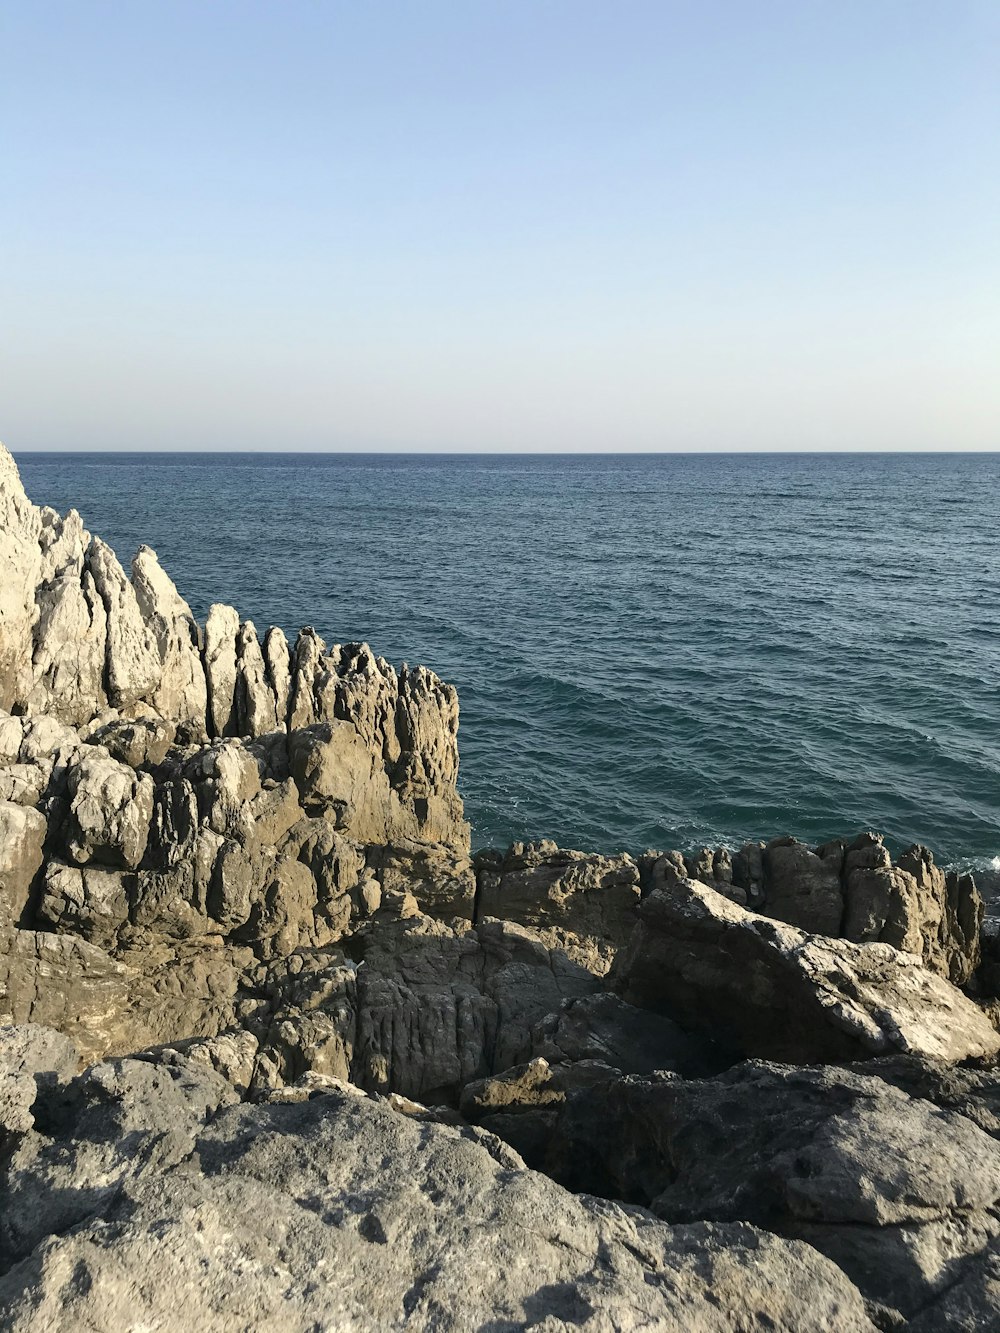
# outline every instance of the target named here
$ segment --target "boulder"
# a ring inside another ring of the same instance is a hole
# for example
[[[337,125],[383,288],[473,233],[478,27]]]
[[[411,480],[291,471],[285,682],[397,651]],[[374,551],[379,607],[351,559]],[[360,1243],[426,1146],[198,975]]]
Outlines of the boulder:
[[[895,1319],[910,1318],[961,1277],[970,1261],[1000,1233],[995,1204],[1000,1193],[1000,1145],[961,1114],[910,1096],[879,1078],[848,1070],[749,1064],[702,1082],[665,1077],[635,1077],[597,1083],[586,1094],[570,1093],[550,1137],[547,1168],[575,1189],[593,1189],[644,1204],[669,1222],[740,1220],[807,1241],[837,1263],[874,1305],[890,1311]]]
[[[215,603],[210,607],[204,631],[204,661],[207,691],[209,733],[217,737],[230,736],[238,731],[235,696],[237,673],[237,636],[239,632],[239,617],[235,609],[225,604]]]
[[[983,902],[973,876],[938,868],[929,849],[914,844],[894,862],[880,834],[864,833],[851,842],[835,840],[813,849],[788,836],[765,843],[748,843],[733,855],[726,848],[704,849],[689,855],[647,853],[639,862],[644,895],[687,878],[698,880],[744,906],[813,933],[863,942],[881,942],[920,956],[927,967],[960,986],[968,982],[979,965]]]
[[[955,987],[923,966],[919,958],[879,943],[862,944],[811,934],[749,911],[696,881],[684,880],[672,890],[656,890],[639,907],[640,921],[627,948],[618,956],[613,973],[614,988],[629,1002],[662,1012],[690,1030],[702,1031],[745,1055],[792,1061],[841,1061],[894,1052],[913,1053],[953,1062],[1000,1053],[1000,1037],[981,1010]]]
[[[597,1061],[623,1073],[643,1073],[666,1069],[688,1074],[713,1072],[724,1065],[724,1058],[709,1039],[686,1032],[669,1018],[628,1004],[612,993],[601,992],[564,1001],[559,1010],[542,1019],[532,1033],[532,1052],[551,1062],[566,1063]]]
[[[99,537],[93,537],[87,553],[87,567],[107,614],[107,646],[105,667],[108,700],[112,707],[121,709],[154,696],[161,678],[161,658],[154,633],[144,620],[133,588],[113,551]]]
[[[628,854],[612,857],[559,849],[552,841],[524,844],[514,843],[501,858],[495,853],[482,853],[476,858],[479,879],[478,916],[502,918],[541,930],[553,929],[594,941],[605,952],[609,966],[615,950],[626,942],[635,923],[635,909],[640,899],[638,866]]]
[[[53,1028],[69,1037],[85,1059],[98,1057],[122,1042],[124,1030],[128,1042],[126,1015],[130,985],[137,975],[133,969],[76,936],[23,930],[0,930],[0,1023],[13,1024],[31,1023]]]
[[[33,1107],[39,1094],[64,1085],[79,1071],[80,1057],[74,1045],[67,1037],[51,1028],[30,1024],[0,1026],[0,1148],[10,1134],[25,1133],[34,1127]]]
[[[206,734],[207,697],[206,678],[200,650],[201,632],[186,601],[182,598],[172,580],[159,564],[156,554],[150,547],[142,545],[132,562],[132,583],[140,612],[155,640],[161,665],[158,681],[149,701],[160,716],[173,722],[183,734],[193,740],[201,740]]]

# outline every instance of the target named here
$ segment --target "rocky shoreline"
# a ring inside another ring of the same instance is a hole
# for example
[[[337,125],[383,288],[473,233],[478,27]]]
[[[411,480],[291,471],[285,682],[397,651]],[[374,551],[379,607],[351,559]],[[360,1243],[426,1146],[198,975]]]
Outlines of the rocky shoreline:
[[[874,833],[810,848],[788,838],[728,849],[603,856],[538,843],[473,854],[458,789],[458,695],[425,667],[395,669],[363,644],[328,646],[308,627],[292,643],[216,604],[201,627],[150,549],[141,547],[129,573],[78,516],[33,506],[0,445],[0,1025],[0,1327],[13,1329],[404,1330],[967,1330],[1000,1327],[1000,947],[973,876],[943,871],[922,846],[894,858]]]

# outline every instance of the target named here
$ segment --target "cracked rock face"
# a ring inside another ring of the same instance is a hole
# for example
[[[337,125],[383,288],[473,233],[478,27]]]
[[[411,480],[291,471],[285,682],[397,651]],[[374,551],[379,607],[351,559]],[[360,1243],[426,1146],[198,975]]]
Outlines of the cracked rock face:
[[[915,844],[893,862],[881,836],[866,832],[851,842],[837,840],[812,849],[792,838],[777,838],[766,844],[749,844],[733,855],[726,849],[705,849],[694,855],[646,853],[639,866],[646,894],[688,878],[702,882],[739,904],[809,932],[858,942],[880,942],[920,956],[926,967],[960,986],[968,982],[980,963],[984,902],[971,875],[941,871],[929,849]]]
[[[56,1098],[35,1105],[38,1127],[20,1135],[6,1170],[9,1209],[0,1228],[7,1273],[0,1280],[0,1302],[18,1330],[91,1327],[107,1333],[182,1323],[215,1333],[256,1327],[454,1330],[527,1327],[668,1330],[722,1333],[736,1326],[802,1333],[831,1329],[867,1333],[874,1329],[858,1291],[831,1262],[804,1243],[782,1239],[745,1224],[669,1226],[640,1210],[574,1195],[523,1167],[516,1155],[478,1132],[402,1115],[384,1101],[329,1086],[301,1100],[243,1104],[222,1074],[177,1052],[95,1066]]]
[[[1000,1052],[1000,1037],[981,1009],[949,983],[925,967],[918,957],[879,943],[862,944],[811,934],[749,911],[697,881],[676,879],[671,886],[656,890],[640,905],[640,925],[614,964],[617,990],[632,1003],[666,1012],[688,1026],[709,1031],[743,1054],[786,1060],[847,1060],[899,1051],[952,1061],[995,1056]]]

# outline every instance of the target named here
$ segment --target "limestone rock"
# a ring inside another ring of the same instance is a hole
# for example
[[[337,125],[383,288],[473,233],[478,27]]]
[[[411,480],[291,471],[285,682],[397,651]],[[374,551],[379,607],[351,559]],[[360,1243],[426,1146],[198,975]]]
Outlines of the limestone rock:
[[[471,858],[463,852],[446,845],[408,840],[395,842],[388,846],[371,846],[367,854],[367,864],[377,877],[381,891],[388,894],[412,893],[421,912],[445,921],[457,918],[472,921],[475,907],[477,886],[476,872]]]
[[[80,1061],[78,1052],[69,1038],[51,1028],[28,1024],[0,1027],[0,1144],[8,1134],[28,1132],[34,1125],[32,1110],[39,1093],[63,1085],[77,1074]]]
[[[46,865],[43,886],[38,907],[38,920],[47,929],[78,934],[91,943],[107,948],[113,945],[120,929],[129,920],[129,899],[136,894],[136,876],[93,866],[77,867],[52,859]]]
[[[237,674],[237,636],[239,632],[239,617],[234,608],[217,602],[210,607],[204,632],[204,658],[208,703],[209,734],[218,737],[234,735],[238,729],[235,695]]]
[[[162,764],[177,735],[176,725],[154,714],[129,718],[116,718],[87,728],[84,734],[87,740],[107,750],[114,759],[132,768],[153,767]]]
[[[36,617],[32,631],[31,684],[21,697],[31,711],[49,712],[72,723],[84,723],[107,705],[106,674],[108,647],[108,610],[86,561],[91,539],[74,510],[64,520],[50,511],[43,511],[39,539],[42,564],[35,592]]]
[[[790,837],[769,842],[763,852],[765,910],[768,915],[813,933],[837,937],[841,935],[845,909],[841,885],[844,852],[842,844],[833,843],[814,851]]]
[[[43,814],[36,809],[0,800],[0,921],[15,925],[26,924],[33,886],[43,862],[43,847],[47,832],[47,823]]]
[[[70,1037],[84,1058],[100,1057],[121,1041],[130,983],[135,977],[133,970],[96,947],[74,936],[22,930],[0,931],[0,1023],[32,1023],[52,1027]]]
[[[958,1113],[915,1098],[877,1078],[846,1070],[749,1064],[703,1082],[658,1076],[595,1083],[588,1095],[570,1093],[549,1141],[548,1168],[573,1189],[601,1189],[650,1206],[671,1222],[741,1220],[807,1240],[842,1267],[868,1298],[900,1319],[912,1316],[943,1292],[1000,1230],[994,1207],[1000,1187],[1000,1146]]]
[[[639,876],[636,864],[628,854],[610,857],[560,850],[555,843],[545,841],[532,844],[513,844],[501,859],[487,854],[478,857],[479,879],[478,914],[515,921],[537,929],[556,927],[580,937],[589,937],[607,949],[609,961],[615,950],[627,941],[635,924],[635,910],[639,901]]]
[[[41,554],[39,546],[41,515],[25,494],[14,459],[0,444],[0,706],[7,711],[30,690],[32,646],[32,630],[36,617],[35,592],[41,573]]]
[[[143,544],[132,562],[132,581],[139,610],[156,641],[161,667],[157,684],[149,700],[161,717],[175,723],[182,733],[198,740],[206,734],[207,694],[205,671],[200,654],[200,631],[188,605],[159,563],[155,552]]]
[[[640,904],[640,924],[615,965],[616,988],[629,1002],[661,1011],[687,1027],[706,1032],[744,1054],[776,1059],[837,1061],[895,1052],[910,1052],[951,1061],[994,1055],[1000,1050],[1000,1037],[981,1011],[957,989],[922,966],[918,958],[882,944],[857,944],[805,932],[747,911],[696,881],[682,881],[672,891],[658,890]]]
[[[107,614],[107,645],[106,668],[109,701],[112,706],[121,709],[153,694],[161,679],[161,662],[155,636],[143,619],[135,593],[113,551],[100,538],[94,537],[87,552],[87,566]]]
[[[642,1073],[663,1070],[692,1074],[713,1071],[721,1066],[722,1057],[704,1037],[695,1037],[664,1016],[627,1004],[614,994],[601,992],[564,1002],[558,1011],[547,1016],[536,1027],[532,1035],[532,1051],[549,1061],[563,1063],[597,1061],[623,1073]]]
[[[273,683],[268,677],[267,667],[252,620],[240,625],[236,641],[236,678],[234,706],[236,714],[238,735],[259,736],[285,727],[284,711],[280,707]]]
[[[84,748],[67,770],[69,809],[63,839],[66,852],[77,864],[95,863],[129,869],[138,868],[146,849],[153,806],[153,783],[150,777],[116,761],[105,751],[96,746]]]
[[[640,1211],[570,1195],[538,1174],[518,1169],[499,1148],[497,1161],[481,1134],[400,1116],[387,1105],[331,1089],[303,1102],[221,1107],[205,1128],[196,1128],[215,1096],[160,1087],[142,1094],[158,1110],[122,1115],[100,1099],[101,1113],[137,1140],[127,1163],[113,1157],[117,1141],[91,1139],[86,1112],[77,1119],[78,1141],[90,1145],[66,1163],[29,1139],[13,1168],[18,1214],[52,1235],[0,1279],[0,1302],[24,1333],[68,1325],[112,1333],[142,1325],[185,1325],[212,1333],[262,1327],[439,1330],[505,1327],[659,1328],[671,1333],[728,1333],[737,1326],[787,1333],[873,1333],[860,1295],[835,1267],[805,1244],[776,1238],[746,1225],[669,1227]],[[52,1187],[63,1178],[80,1182],[72,1193]],[[30,1238],[14,1236],[25,1253]]]

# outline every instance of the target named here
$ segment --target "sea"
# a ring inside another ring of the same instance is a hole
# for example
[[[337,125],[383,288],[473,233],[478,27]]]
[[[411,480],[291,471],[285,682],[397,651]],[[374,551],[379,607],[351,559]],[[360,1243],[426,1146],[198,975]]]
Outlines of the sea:
[[[924,841],[946,865],[1000,866],[1000,454],[460,455],[60,452],[17,457],[29,496],[62,511],[72,507],[128,561],[140,543],[152,545],[199,619],[213,601],[229,602],[261,628],[313,626],[330,643],[364,640],[395,665],[424,663],[457,686],[461,700],[460,783],[476,849],[547,837],[572,848],[615,851],[731,845],[788,833],[812,843],[875,828],[896,848]]]

